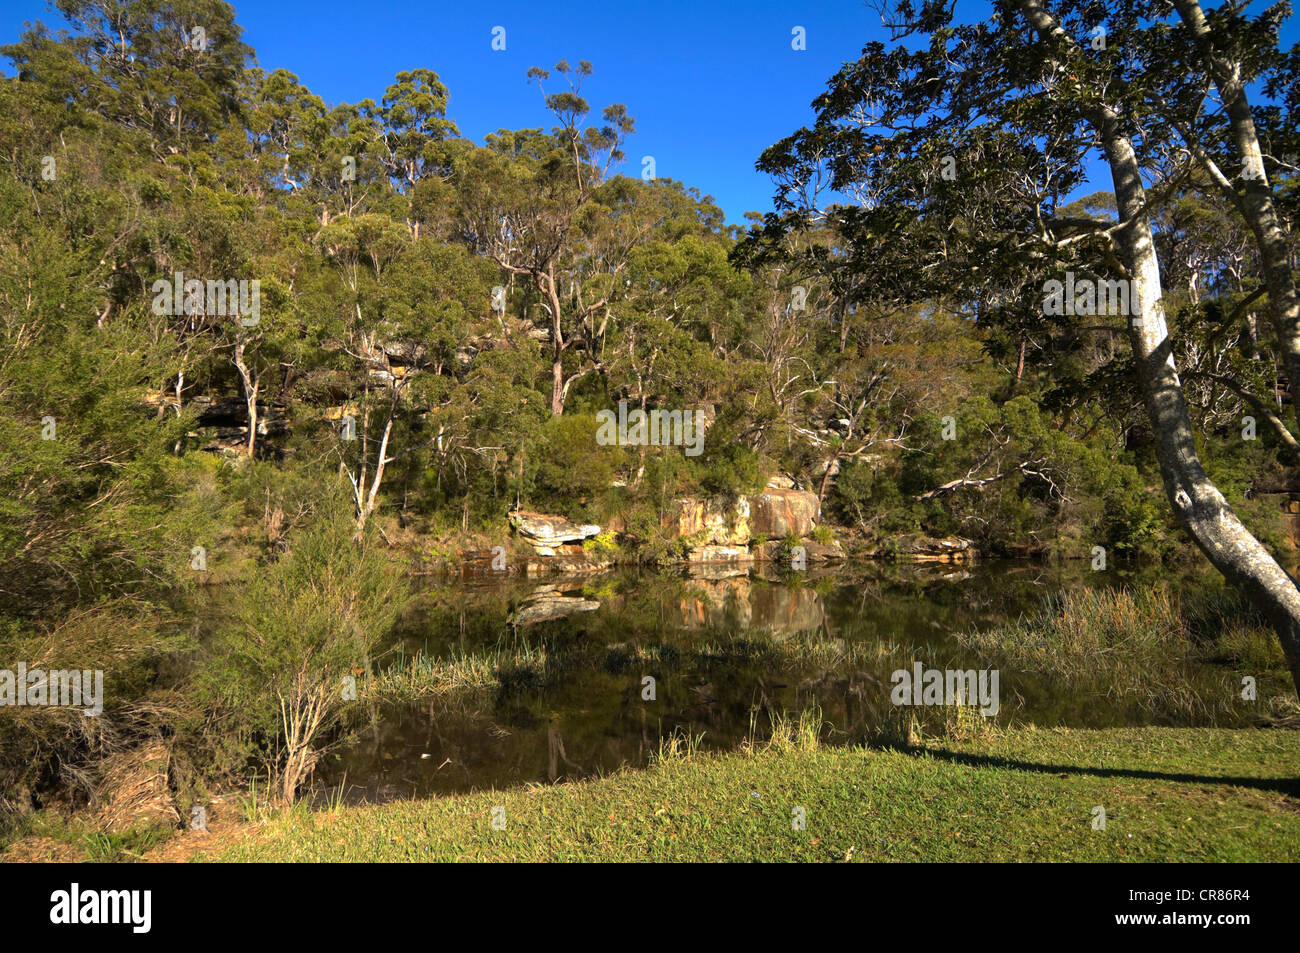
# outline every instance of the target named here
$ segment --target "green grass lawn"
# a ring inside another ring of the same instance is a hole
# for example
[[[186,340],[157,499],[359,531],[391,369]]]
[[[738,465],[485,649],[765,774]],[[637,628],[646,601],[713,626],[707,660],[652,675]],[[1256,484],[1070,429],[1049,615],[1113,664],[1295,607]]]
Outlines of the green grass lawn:
[[[1300,861],[1300,732],[1287,730],[1139,729],[1105,730],[1016,730],[975,742],[933,742],[912,751],[791,747],[678,760],[594,781],[312,812],[300,807],[274,818],[247,839],[197,858],[224,861],[796,861],[1093,860]],[[792,813],[797,806],[806,812],[806,829],[793,830]],[[493,830],[492,811],[504,807],[506,830]],[[1106,829],[1093,829],[1095,806],[1105,807]]]

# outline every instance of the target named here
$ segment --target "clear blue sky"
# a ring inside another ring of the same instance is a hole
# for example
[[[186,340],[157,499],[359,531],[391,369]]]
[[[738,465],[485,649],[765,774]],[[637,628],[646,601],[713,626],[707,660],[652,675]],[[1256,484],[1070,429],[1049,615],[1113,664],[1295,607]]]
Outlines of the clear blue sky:
[[[730,222],[740,222],[745,211],[771,209],[771,183],[752,168],[761,150],[814,118],[809,104],[843,60],[856,59],[865,41],[882,37],[878,16],[857,0],[784,3],[767,0],[672,2],[533,2],[465,0],[461,3],[315,0],[235,0],[236,16],[263,69],[287,68],[329,103],[380,98],[399,70],[421,67],[433,69],[451,91],[448,112],[464,134],[476,140],[500,128],[550,127],[539,92],[524,77],[529,66],[552,67],[560,58],[591,60],[595,71],[582,88],[595,113],[611,102],[623,102],[637,122],[622,172],[639,176],[642,155],[654,156],[658,176],[677,179],[715,197]],[[24,21],[41,20],[57,30],[64,22],[40,0],[0,0],[0,42],[16,41]],[[506,51],[491,50],[491,29],[498,25],[506,28]],[[807,28],[807,51],[791,50],[793,27]]]
[[[622,172],[639,176],[642,156],[654,156],[657,175],[679,180],[715,197],[730,222],[739,224],[745,211],[771,209],[770,180],[753,170],[762,149],[814,119],[810,103],[843,61],[856,59],[866,41],[886,39],[877,14],[859,0],[800,0],[799,4],[757,0],[599,2],[472,0],[456,3],[380,0],[361,3],[332,0],[239,0],[233,6],[263,69],[287,68],[329,103],[380,98],[398,71],[425,66],[437,72],[450,91],[449,113],[464,134],[476,140],[500,128],[551,126],[536,88],[524,76],[530,66],[552,67],[558,59],[591,60],[595,71],[582,88],[595,113],[611,102],[624,102],[637,124]],[[0,0],[0,43],[17,40],[24,21],[42,20],[56,30],[64,23],[42,0]],[[506,28],[506,51],[491,50],[492,28]],[[791,49],[793,27],[806,29],[806,51]],[[1295,19],[1283,30],[1287,42],[1295,42]],[[982,2],[965,4],[966,15],[978,15]]]

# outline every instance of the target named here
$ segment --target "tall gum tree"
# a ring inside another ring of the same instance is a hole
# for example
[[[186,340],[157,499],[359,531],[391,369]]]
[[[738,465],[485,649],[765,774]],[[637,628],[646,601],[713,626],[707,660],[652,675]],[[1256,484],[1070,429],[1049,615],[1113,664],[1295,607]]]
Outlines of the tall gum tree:
[[[1166,318],[1152,217],[1200,160],[1195,154],[1170,161],[1168,125],[1178,110],[1162,116],[1151,104],[1172,81],[1154,60],[1131,56],[1123,44],[1145,42],[1150,36],[1125,5],[1091,4],[1055,12],[1040,0],[999,0],[989,21],[974,25],[954,22],[954,3],[940,0],[915,5],[904,1],[881,10],[898,43],[870,43],[859,61],[845,65],[815,102],[818,121],[766,150],[758,165],[777,179],[777,210],[749,233],[748,246],[778,248],[797,232],[830,224],[845,236],[844,248],[824,266],[860,276],[865,295],[876,285],[894,286],[903,276],[915,301],[963,297],[978,320],[996,322],[1023,311],[1016,302],[1043,301],[1045,282],[1070,268],[1098,281],[1123,281],[1131,291],[1130,314],[1108,320],[1123,320],[1132,352],[1131,366],[1153,434],[1152,446],[1175,518],[1215,567],[1270,618],[1300,692],[1300,588],[1238,517],[1206,472],[1199,455]],[[1087,182],[1087,157],[1101,154],[1115,186],[1116,221],[1081,219],[1065,212],[1066,196]],[[878,266],[871,251],[885,238],[904,249],[905,275]],[[1044,325],[1078,320],[1044,313],[1034,319]],[[1122,25],[1107,36],[1106,17]]]
[[[592,72],[586,60],[573,67],[562,59],[553,70],[568,81],[568,91],[543,95],[546,106],[559,123],[548,136],[531,130],[489,136],[489,147],[464,155],[452,177],[456,193],[456,216],[462,239],[512,277],[519,277],[539,300],[527,302],[536,312],[528,316],[546,331],[551,370],[551,413],[562,415],[572,385],[593,370],[593,345],[606,331],[617,282],[625,269],[627,248],[600,242],[600,233],[610,216],[600,214],[617,183],[607,181],[611,168],[624,157],[620,147],[635,128],[621,103],[605,107],[602,126],[585,125],[591,108],[580,95],[582,80]],[[578,369],[566,371],[565,355],[578,344],[586,346],[587,358]],[[552,72],[534,67],[527,74],[541,88]]]
[[[1168,41],[1173,38],[1188,78],[1176,83],[1163,103],[1173,108],[1172,127],[1178,132],[1189,152],[1224,197],[1232,204],[1251,231],[1261,258],[1262,277],[1268,290],[1268,308],[1286,368],[1293,409],[1300,389],[1300,300],[1291,263],[1291,245],[1278,209],[1249,98],[1248,84],[1278,58],[1277,27],[1284,8],[1276,5],[1254,20],[1244,17],[1245,4],[1229,2],[1207,15],[1198,0],[1174,0],[1173,6],[1182,22],[1182,30],[1169,30],[1161,23],[1144,31],[1153,55],[1168,56]],[[1211,148],[1196,135],[1193,121],[1200,115],[1208,85],[1216,89],[1225,121],[1223,158],[1217,162]],[[1159,13],[1163,3],[1150,12]]]
[[[1085,117],[1098,133],[1114,184],[1121,226],[1113,233],[1121,263],[1126,267],[1138,310],[1129,326],[1139,382],[1154,432],[1157,455],[1167,494],[1178,520],[1216,568],[1267,612],[1276,630],[1298,691],[1300,687],[1300,588],[1241,521],[1203,469],[1196,447],[1193,429],[1174,358],[1163,301],[1160,271],[1151,229],[1149,201],[1137,156],[1118,110],[1103,100],[1086,108]],[[1055,58],[1065,62],[1082,56],[1082,51],[1038,0],[1019,0],[1019,9]]]

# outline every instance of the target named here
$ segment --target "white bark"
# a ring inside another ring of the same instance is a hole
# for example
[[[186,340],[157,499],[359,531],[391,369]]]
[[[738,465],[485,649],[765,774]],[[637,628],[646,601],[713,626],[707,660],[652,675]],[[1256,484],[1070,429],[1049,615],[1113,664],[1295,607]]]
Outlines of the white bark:
[[[1114,233],[1118,257],[1132,283],[1138,311],[1129,329],[1138,377],[1155,440],[1155,449],[1167,493],[1176,517],[1211,563],[1271,618],[1297,688],[1300,693],[1300,589],[1237,516],[1205,472],[1196,449],[1192,425],[1173,355],[1162,297],[1161,278],[1147,208],[1147,198],[1136,154],[1115,110],[1103,103],[1086,107],[1085,117],[1100,137],[1111,172],[1121,227]],[[1021,11],[1042,39],[1074,45],[1038,0],[1018,0]]]

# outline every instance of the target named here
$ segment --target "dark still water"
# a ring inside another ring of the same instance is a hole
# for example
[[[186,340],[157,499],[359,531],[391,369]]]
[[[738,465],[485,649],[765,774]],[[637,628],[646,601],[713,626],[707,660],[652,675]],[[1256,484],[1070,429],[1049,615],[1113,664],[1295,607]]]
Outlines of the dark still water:
[[[383,799],[583,778],[649,762],[672,737],[695,739],[702,751],[735,748],[748,738],[767,739],[775,716],[818,710],[826,743],[905,739],[910,718],[932,726],[954,715],[946,706],[901,708],[891,702],[892,672],[921,662],[927,669],[999,669],[997,724],[1096,726],[1178,722],[1131,697],[1117,698],[1094,683],[1062,681],[983,659],[955,639],[957,633],[994,627],[1043,612],[1045,599],[1069,588],[1148,585],[1142,576],[1090,572],[1087,562],[1066,568],[996,560],[969,565],[878,565],[789,575],[625,572],[561,579],[473,579],[433,584],[401,625],[399,639],[374,663],[376,671],[422,657],[434,660],[490,659],[483,685],[446,691],[417,702],[371,703],[346,743],[327,754],[316,771],[321,788],[343,788],[348,799]],[[1233,717],[1220,714],[1201,723],[1230,723]]]

